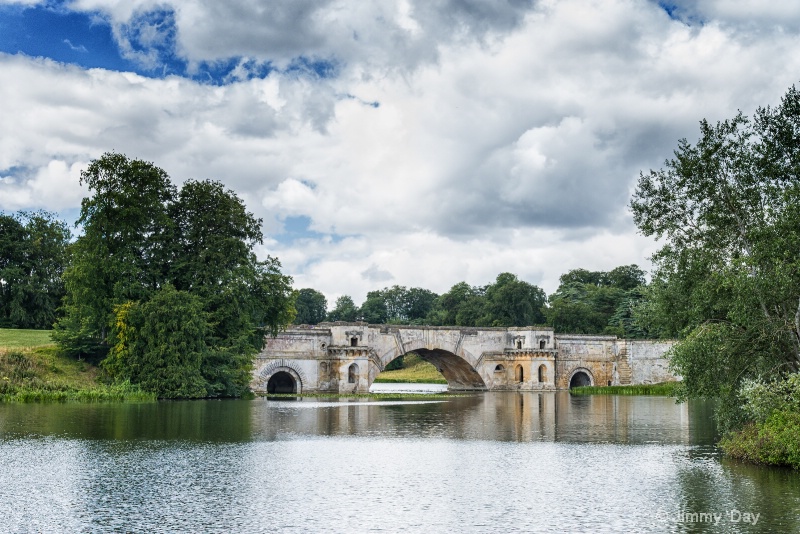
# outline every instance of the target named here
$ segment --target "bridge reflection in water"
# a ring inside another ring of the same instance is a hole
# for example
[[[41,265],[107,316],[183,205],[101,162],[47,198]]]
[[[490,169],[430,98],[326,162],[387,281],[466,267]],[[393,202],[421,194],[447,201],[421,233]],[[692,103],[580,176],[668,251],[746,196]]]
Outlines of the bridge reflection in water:
[[[357,400],[324,401],[308,398],[286,401],[263,400],[264,407],[253,410],[252,431],[260,439],[281,439],[282,434],[337,436],[414,436],[472,440],[600,442],[637,444],[658,442],[663,444],[714,443],[713,429],[709,429],[710,408],[694,406],[693,413],[700,414],[696,425],[690,418],[689,404],[676,404],[674,400],[666,397],[594,396],[574,396],[565,391],[552,392],[489,392],[458,397],[442,401],[368,402]]]

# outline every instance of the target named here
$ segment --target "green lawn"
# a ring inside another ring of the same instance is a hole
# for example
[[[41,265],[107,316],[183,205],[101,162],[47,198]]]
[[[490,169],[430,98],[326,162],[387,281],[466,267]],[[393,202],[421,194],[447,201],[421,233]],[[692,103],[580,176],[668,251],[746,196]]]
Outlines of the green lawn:
[[[44,346],[53,344],[50,330],[36,330],[14,329],[0,329],[0,350],[5,349],[31,348]]]
[[[424,383],[447,384],[446,380],[433,365],[423,360],[417,354],[411,353],[404,356],[404,364],[405,368],[392,371],[385,371],[377,376],[375,383]]]

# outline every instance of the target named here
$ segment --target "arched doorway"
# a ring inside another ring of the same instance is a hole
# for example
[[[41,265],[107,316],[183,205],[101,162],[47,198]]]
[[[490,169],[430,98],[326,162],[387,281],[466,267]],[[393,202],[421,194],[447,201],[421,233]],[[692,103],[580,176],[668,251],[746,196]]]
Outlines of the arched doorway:
[[[588,386],[592,385],[592,381],[591,378],[587,372],[580,370],[573,374],[570,380],[569,388]]]
[[[267,384],[267,393],[297,393],[297,383],[292,375],[285,371],[280,371],[273,374],[270,378]]]
[[[544,364],[543,364],[538,367],[538,382],[542,383],[546,381],[547,376],[546,375],[546,368]]]
[[[517,382],[522,383],[524,380],[524,375],[523,368],[521,365],[517,365],[515,371],[516,378]]]

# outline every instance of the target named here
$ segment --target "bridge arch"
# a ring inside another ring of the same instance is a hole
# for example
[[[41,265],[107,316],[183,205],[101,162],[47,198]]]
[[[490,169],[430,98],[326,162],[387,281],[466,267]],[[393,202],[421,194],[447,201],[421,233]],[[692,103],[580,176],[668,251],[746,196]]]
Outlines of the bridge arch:
[[[479,361],[471,353],[458,347],[456,342],[443,341],[432,345],[421,339],[406,342],[392,349],[379,356],[380,366],[376,373],[370,373],[370,385],[375,378],[392,360],[411,352],[418,354],[422,359],[434,365],[447,381],[449,389],[458,390],[487,390],[486,382],[478,371]]]
[[[302,393],[304,384],[308,382],[302,370],[291,362],[284,360],[279,360],[268,364],[258,373],[257,390],[270,393]],[[293,391],[270,391],[271,388],[285,390],[288,386]],[[291,386],[288,384],[287,380],[291,380]]]
[[[589,386],[593,386],[595,382],[594,376],[590,370],[584,367],[577,367],[571,372],[569,377],[568,384],[569,390],[574,387]]]

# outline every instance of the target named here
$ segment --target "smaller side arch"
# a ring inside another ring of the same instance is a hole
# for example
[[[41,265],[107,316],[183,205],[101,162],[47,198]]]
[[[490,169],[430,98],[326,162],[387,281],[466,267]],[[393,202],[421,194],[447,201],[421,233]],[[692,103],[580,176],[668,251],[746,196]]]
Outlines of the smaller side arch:
[[[584,367],[579,367],[574,369],[573,369],[569,376],[568,383],[568,388],[583,386],[595,386],[595,379],[592,372],[588,369]]]
[[[280,372],[285,372],[295,381],[296,389],[296,393],[302,393],[304,385],[308,383],[304,373],[289,361],[283,360],[278,360],[269,363],[260,371],[254,385],[253,390],[266,392],[269,381],[272,376]]]

